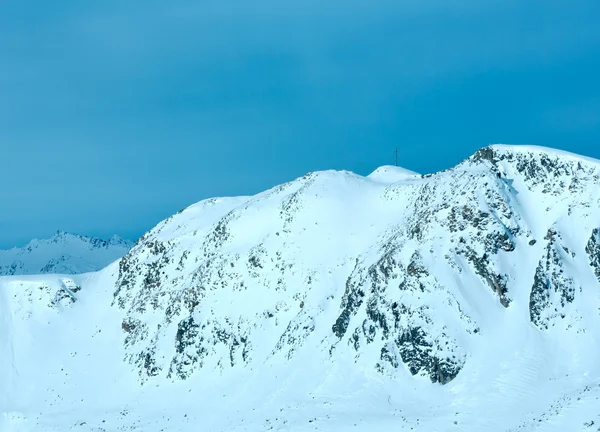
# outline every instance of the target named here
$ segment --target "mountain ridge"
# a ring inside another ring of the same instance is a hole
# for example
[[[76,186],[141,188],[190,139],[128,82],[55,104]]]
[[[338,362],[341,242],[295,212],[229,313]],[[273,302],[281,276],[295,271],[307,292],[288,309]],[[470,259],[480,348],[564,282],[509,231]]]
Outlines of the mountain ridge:
[[[11,354],[0,380],[18,383],[4,399],[22,401],[7,407],[13,422],[23,421],[41,430],[60,430],[65,412],[77,411],[68,421],[86,421],[82,429],[136,427],[187,431],[200,421],[206,430],[305,430],[308,425],[325,431],[386,429],[419,430],[561,431],[600,422],[596,408],[600,393],[600,376],[594,363],[600,352],[594,341],[600,336],[600,172],[599,162],[545,149],[492,146],[481,149],[450,170],[380,182],[348,172],[328,171],[311,173],[251,197],[218,198],[201,201],[164,220],[138,240],[123,258],[98,273],[72,278],[76,299],[62,294],[58,277],[0,278],[6,295],[0,304],[11,318],[0,333],[11,335],[9,340],[0,340]],[[34,347],[24,342],[29,336],[52,334],[54,339]],[[102,408],[91,408],[92,395],[103,395]],[[46,353],[45,368],[27,360]],[[177,406],[165,407],[164,396],[177,397]],[[23,412],[44,412],[37,420]],[[50,371],[61,378],[43,379]],[[105,399],[119,389],[115,401]],[[94,386],[76,384],[92,379]],[[126,405],[127,415],[116,413]]]
[[[133,243],[114,235],[108,240],[65,232],[58,230],[53,236],[47,239],[34,239],[30,241],[23,247],[14,247],[10,249],[0,250],[0,276],[24,274],[28,275],[54,273],[75,274],[101,270],[110,263],[120,258],[129,250]]]

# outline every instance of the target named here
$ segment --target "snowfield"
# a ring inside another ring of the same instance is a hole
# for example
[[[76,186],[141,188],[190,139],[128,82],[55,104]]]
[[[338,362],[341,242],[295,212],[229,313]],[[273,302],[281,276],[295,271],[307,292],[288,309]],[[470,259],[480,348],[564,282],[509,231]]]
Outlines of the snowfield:
[[[7,276],[0,279],[0,431],[375,431],[600,431],[600,206],[600,161],[531,146],[490,146],[447,171],[424,176],[394,167],[382,167],[366,178],[349,172],[315,172],[252,197],[220,198],[202,201],[165,220],[141,238],[122,259],[97,272],[77,275]]]

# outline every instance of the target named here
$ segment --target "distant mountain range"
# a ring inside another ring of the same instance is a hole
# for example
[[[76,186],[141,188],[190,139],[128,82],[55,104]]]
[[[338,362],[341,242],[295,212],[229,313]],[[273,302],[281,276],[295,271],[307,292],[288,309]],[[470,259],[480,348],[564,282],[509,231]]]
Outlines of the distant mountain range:
[[[75,274],[98,271],[126,254],[132,245],[130,241],[114,236],[107,240],[100,239],[58,231],[55,235],[48,239],[35,239],[22,248],[14,248],[7,250],[0,250],[0,276],[43,274],[53,273],[58,274]]]

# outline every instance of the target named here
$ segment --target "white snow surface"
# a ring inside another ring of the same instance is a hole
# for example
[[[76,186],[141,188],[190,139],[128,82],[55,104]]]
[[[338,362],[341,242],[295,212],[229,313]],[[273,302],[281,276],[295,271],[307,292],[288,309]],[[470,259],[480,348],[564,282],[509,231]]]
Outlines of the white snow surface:
[[[374,181],[385,183],[393,183],[404,180],[418,178],[422,175],[407,169],[400,167],[387,165],[389,166],[383,166],[378,168],[366,177]]]
[[[97,271],[105,267],[125,255],[131,247],[131,242],[115,236],[105,240],[58,231],[55,235],[48,239],[37,239],[30,241],[25,247],[0,250],[0,276],[13,275],[26,275],[50,273],[76,274]]]
[[[7,276],[0,279],[0,431],[326,431],[518,431],[555,432],[600,430],[600,344],[600,167],[595,161],[545,150],[494,146],[483,149],[454,168],[429,176],[385,174],[383,180],[334,171],[312,173],[252,197],[221,198],[202,201],[169,218],[141,238],[123,259],[96,273],[76,275]]]

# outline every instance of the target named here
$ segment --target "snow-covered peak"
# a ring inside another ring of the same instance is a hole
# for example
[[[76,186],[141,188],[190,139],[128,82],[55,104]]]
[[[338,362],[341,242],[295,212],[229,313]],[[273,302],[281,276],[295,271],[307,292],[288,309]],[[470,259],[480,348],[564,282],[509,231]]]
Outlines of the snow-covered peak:
[[[378,168],[371,173],[367,177],[372,180],[377,182],[390,184],[395,182],[419,178],[421,175],[413,171],[400,167],[396,166],[386,165]]]
[[[133,244],[128,240],[124,239],[121,237],[117,235],[113,235],[107,240],[108,244],[113,245],[121,245],[127,247],[129,247]]]
[[[18,275],[51,273],[74,274],[97,271],[126,254],[131,247],[132,243],[117,236],[114,236],[107,240],[69,233],[59,230],[51,237],[47,239],[34,239],[22,248],[14,248],[7,250],[0,250],[0,275]]]
[[[92,247],[99,248],[107,248],[111,246],[122,246],[129,247],[131,246],[131,242],[122,238],[118,235],[114,235],[107,239],[92,237],[66,232],[58,229],[55,234],[50,238],[41,240],[35,239],[31,242],[35,244],[48,242],[59,243],[65,243],[78,242],[89,243]]]
[[[442,172],[420,176],[385,167],[372,178],[338,170],[311,173],[251,197],[205,199],[156,225],[121,259],[100,272],[67,278],[50,275],[0,278],[0,318],[0,357],[0,415],[0,429],[17,430],[182,430],[238,431],[445,430],[505,432],[578,430],[599,424],[600,375],[597,366],[600,349],[600,176],[596,162],[549,151],[493,146]]]

